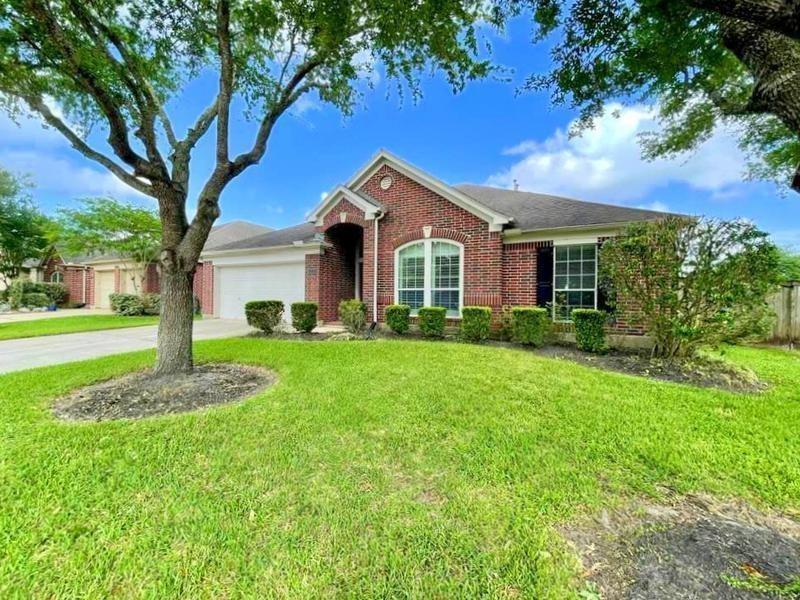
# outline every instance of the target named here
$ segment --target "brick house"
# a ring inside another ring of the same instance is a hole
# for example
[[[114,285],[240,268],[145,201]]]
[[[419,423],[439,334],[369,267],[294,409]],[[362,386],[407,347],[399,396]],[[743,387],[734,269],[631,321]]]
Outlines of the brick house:
[[[597,286],[598,245],[632,222],[657,219],[665,213],[580,201],[547,195],[472,185],[450,185],[382,150],[346,183],[335,188],[310,214],[308,223],[240,239],[204,251],[195,284],[205,313],[225,318],[242,318],[246,300],[279,298],[287,304],[303,300],[318,302],[321,321],[336,321],[339,301],[357,297],[367,304],[370,319],[382,321],[386,305],[400,302],[416,308],[433,305],[444,306],[452,323],[459,319],[461,307],[471,305],[491,306],[497,316],[503,307],[523,305],[552,306],[556,319],[568,320],[572,308],[603,305]],[[622,300],[615,328],[620,333],[642,333],[625,321],[636,304]]]

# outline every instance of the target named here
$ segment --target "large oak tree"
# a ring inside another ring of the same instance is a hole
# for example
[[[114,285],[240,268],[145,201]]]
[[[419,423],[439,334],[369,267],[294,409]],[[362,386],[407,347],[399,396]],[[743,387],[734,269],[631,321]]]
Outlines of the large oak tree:
[[[486,4],[478,0],[147,0],[2,0],[0,7],[0,99],[7,111],[28,110],[65,136],[76,150],[104,167],[133,189],[157,199],[162,227],[161,275],[162,314],[159,326],[156,372],[162,374],[192,369],[192,279],[201,250],[219,211],[220,194],[233,179],[262,159],[275,124],[304,94],[311,93],[349,113],[358,97],[362,61],[380,64],[388,77],[413,94],[418,92],[419,74],[428,69],[441,70],[456,90],[469,79],[485,76],[492,68],[481,58],[475,23],[485,19]],[[169,115],[169,100],[178,97],[189,80],[212,72],[217,82],[215,93],[184,134],[178,131]],[[192,154],[202,137],[214,135],[214,166],[199,189],[191,192],[197,209],[191,220],[187,214]],[[233,101],[240,97],[244,115],[252,125],[252,144],[241,153],[233,154],[229,140]],[[84,133],[90,126],[103,127],[108,144],[93,145]]]
[[[556,104],[565,104],[582,111],[578,129],[589,125],[611,99],[657,104],[664,129],[645,138],[644,148],[646,157],[667,156],[691,150],[708,138],[720,123],[739,133],[742,146],[751,154],[753,175],[776,179],[800,192],[800,1],[791,0],[500,0],[498,5],[514,14],[527,8],[533,13],[535,41],[554,36],[552,70],[530,76],[526,88],[550,90]]]

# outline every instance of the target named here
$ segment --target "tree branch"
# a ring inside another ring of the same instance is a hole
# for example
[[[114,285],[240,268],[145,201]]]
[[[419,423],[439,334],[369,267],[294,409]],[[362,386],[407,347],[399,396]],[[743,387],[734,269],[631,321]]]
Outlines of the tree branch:
[[[217,107],[218,115],[217,119],[216,166],[221,171],[227,167],[229,152],[228,145],[230,110],[233,82],[233,61],[230,34],[230,7],[229,0],[218,0],[217,7],[217,33],[219,45],[220,71]]]
[[[724,16],[748,22],[753,25],[779,33],[795,39],[800,39],[800,0],[689,0],[690,4],[698,8]]]
[[[154,197],[152,185],[147,184],[125,170],[110,158],[92,148],[69,127],[51,111],[41,98],[32,96],[24,99],[31,109],[41,115],[45,122],[60,132],[71,144],[77,150],[85,156],[103,166],[123,182],[141,193]]]

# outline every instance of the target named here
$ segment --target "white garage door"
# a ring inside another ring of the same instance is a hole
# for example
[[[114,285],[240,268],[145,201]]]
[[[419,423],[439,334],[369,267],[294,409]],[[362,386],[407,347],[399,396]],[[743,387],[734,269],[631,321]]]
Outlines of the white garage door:
[[[287,264],[247,266],[226,266],[218,268],[219,314],[220,318],[244,319],[244,303],[254,300],[282,300],[285,306],[284,319],[290,321],[290,304],[305,300],[305,262]]]
[[[109,270],[107,271],[95,271],[96,286],[95,299],[96,306],[100,308],[109,308],[110,306],[109,295],[115,292],[115,275],[113,270]]]

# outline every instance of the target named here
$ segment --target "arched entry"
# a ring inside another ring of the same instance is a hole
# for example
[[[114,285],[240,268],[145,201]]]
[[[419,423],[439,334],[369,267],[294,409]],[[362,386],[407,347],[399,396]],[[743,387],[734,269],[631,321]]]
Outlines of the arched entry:
[[[341,300],[363,298],[363,239],[364,235],[363,228],[357,224],[345,222],[333,225],[325,231],[325,245],[320,265],[320,318],[324,321],[338,321],[338,305]]]

